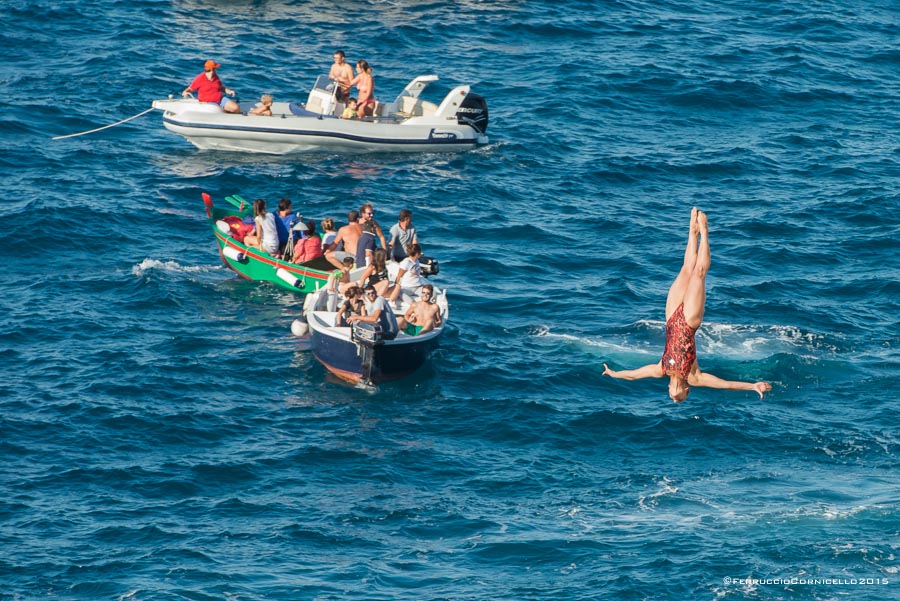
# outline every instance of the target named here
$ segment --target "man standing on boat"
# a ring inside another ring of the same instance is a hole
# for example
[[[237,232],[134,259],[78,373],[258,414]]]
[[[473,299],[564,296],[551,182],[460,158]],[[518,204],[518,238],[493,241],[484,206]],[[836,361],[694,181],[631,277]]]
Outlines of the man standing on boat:
[[[240,113],[240,106],[233,100],[226,98],[226,95],[234,97],[236,92],[226,87],[219,77],[216,70],[222,66],[213,60],[207,60],[204,65],[204,72],[198,75],[182,94],[184,98],[196,90],[199,102],[209,102],[219,105],[227,113]]]
[[[340,228],[334,240],[325,250],[325,256],[328,261],[338,269],[342,269],[342,264],[343,258],[347,256],[356,257],[358,241],[362,233],[362,229],[359,219],[359,212],[355,210],[351,210],[348,214],[348,224]],[[345,254],[338,255],[335,251],[342,248]]]
[[[338,87],[335,94],[335,99],[339,102],[346,102],[350,95],[350,81],[354,78],[353,69],[350,65],[345,62],[345,54],[342,50],[338,50],[333,54],[334,61],[329,73],[329,79],[333,80]]]

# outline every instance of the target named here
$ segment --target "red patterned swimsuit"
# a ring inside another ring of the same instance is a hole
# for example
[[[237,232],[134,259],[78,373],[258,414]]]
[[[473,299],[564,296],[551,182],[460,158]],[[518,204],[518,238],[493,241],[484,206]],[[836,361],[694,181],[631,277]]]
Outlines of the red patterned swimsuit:
[[[673,371],[687,378],[693,364],[696,359],[695,329],[688,324],[685,318],[682,303],[670,317],[666,324],[666,342],[665,349],[662,359],[662,369],[667,373]]]

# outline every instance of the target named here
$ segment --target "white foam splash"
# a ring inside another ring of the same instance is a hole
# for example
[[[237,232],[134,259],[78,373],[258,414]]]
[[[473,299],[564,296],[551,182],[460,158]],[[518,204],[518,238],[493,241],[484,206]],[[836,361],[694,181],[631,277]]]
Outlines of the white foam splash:
[[[211,271],[220,269],[220,267],[207,265],[197,266],[186,266],[181,264],[176,261],[162,261],[149,258],[145,258],[142,262],[132,267],[132,274],[138,277],[142,277],[151,271],[161,271],[171,273],[186,273],[190,274],[201,273],[206,273]]]
[[[638,506],[645,511],[651,511],[655,509],[658,504],[658,499],[662,497],[677,494],[679,489],[671,483],[668,477],[664,476],[660,481],[656,482],[658,490],[648,495],[641,495],[638,500]]]
[[[756,326],[704,323],[697,334],[698,351],[704,355],[713,355],[729,359],[753,360],[766,358],[774,354],[785,353],[819,357],[824,353],[833,354],[840,351],[821,334],[804,331],[798,327],[789,325],[760,325]],[[536,328],[533,335],[539,337],[549,337],[587,347],[588,352],[599,350],[605,353],[656,356],[662,352],[662,343],[665,337],[665,324],[660,321],[642,320],[634,324],[650,333],[641,335],[639,341],[634,334],[622,334],[619,341],[606,338],[580,336],[553,332],[546,325]]]

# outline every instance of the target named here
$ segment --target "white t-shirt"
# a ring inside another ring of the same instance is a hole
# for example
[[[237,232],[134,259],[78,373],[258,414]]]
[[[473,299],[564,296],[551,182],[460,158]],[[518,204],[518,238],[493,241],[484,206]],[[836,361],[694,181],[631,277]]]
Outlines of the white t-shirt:
[[[279,242],[274,213],[267,213],[263,216],[259,216],[255,219],[258,232],[262,235],[261,245],[265,251],[271,254],[276,254],[278,250]]]
[[[406,289],[415,289],[423,285],[428,282],[421,276],[421,268],[418,259],[414,260],[407,257],[400,262],[400,269],[404,271],[400,284],[401,288]]]

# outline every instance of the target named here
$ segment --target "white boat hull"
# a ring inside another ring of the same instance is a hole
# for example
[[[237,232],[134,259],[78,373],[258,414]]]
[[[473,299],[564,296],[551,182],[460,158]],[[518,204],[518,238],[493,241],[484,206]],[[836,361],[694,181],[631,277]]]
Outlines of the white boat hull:
[[[185,113],[181,115],[165,114],[163,120],[166,129],[183,136],[199,149],[241,151],[254,153],[283,154],[323,151],[382,152],[432,152],[468,150],[487,142],[486,136],[458,128],[430,125],[368,123],[309,117],[259,117],[220,114],[217,119],[210,119],[204,114]]]
[[[380,114],[362,120],[337,118],[344,106],[335,102],[326,90],[319,87],[314,88],[306,105],[314,112],[295,104],[280,102],[272,104],[272,116],[249,115],[250,106],[241,106],[241,113],[227,114],[216,105],[191,99],[154,100],[153,107],[163,111],[163,122],[166,129],[182,136],[200,149],[237,151],[254,153],[283,154],[323,151],[368,152],[439,152],[468,150],[489,142],[486,135],[487,109],[466,107],[464,102],[470,93],[469,86],[460,86],[451,91],[439,106],[420,100],[417,94],[437,76],[426,76],[415,79],[393,103],[379,107]],[[483,125],[468,117],[470,112],[483,112]]]

